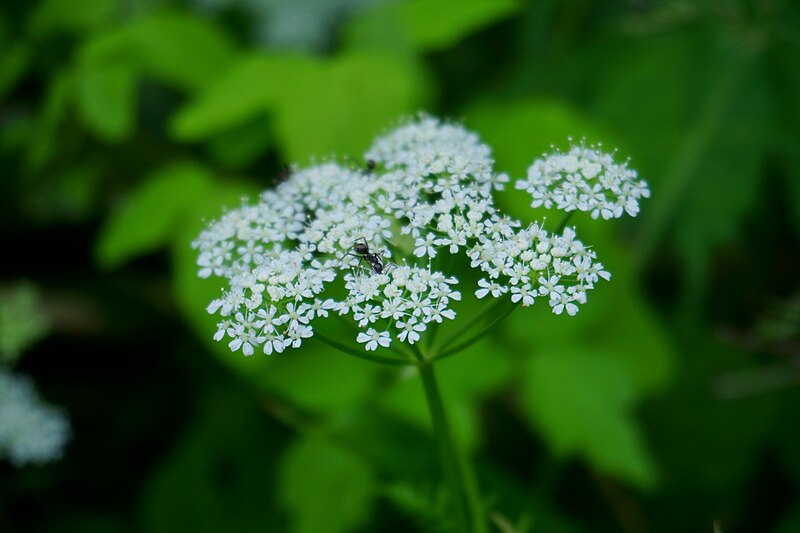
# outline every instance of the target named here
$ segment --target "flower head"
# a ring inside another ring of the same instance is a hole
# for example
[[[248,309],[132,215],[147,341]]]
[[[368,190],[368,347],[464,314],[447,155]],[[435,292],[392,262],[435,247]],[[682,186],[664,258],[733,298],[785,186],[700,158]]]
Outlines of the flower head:
[[[13,464],[19,466],[29,463],[42,463],[60,458],[71,433],[69,422],[60,410],[44,403],[39,397],[31,381],[27,378],[12,374],[7,370],[0,368],[0,457],[6,456]]]
[[[367,172],[330,162],[295,171],[288,180],[261,194],[258,204],[244,203],[207,227],[193,244],[198,251],[199,276],[222,276],[229,286],[207,309],[221,316],[215,339],[228,341],[230,348],[249,355],[260,349],[267,354],[301,346],[313,333],[316,319],[349,318],[359,331],[354,339],[368,351],[390,347],[392,342],[416,344],[430,325],[457,318],[452,303],[461,300],[460,280],[444,267],[451,255],[465,254],[472,268],[484,273],[477,286],[469,288],[478,297],[507,297],[525,307],[545,297],[554,313],[574,315],[599,278],[610,278],[593,251],[577,239],[571,227],[556,234],[548,232],[541,223],[525,225],[499,212],[492,194],[510,180],[507,175],[494,172],[490,148],[461,126],[423,115],[379,137],[364,156],[376,166]],[[567,190],[564,167],[580,173],[582,161],[594,161],[599,168],[582,171],[603,187],[631,214],[636,214],[630,202],[648,193],[644,182],[632,182],[629,171],[610,162],[610,157],[591,149],[584,150],[563,163],[545,165],[550,173],[547,187]],[[528,185],[516,187],[540,192],[529,171]],[[578,194],[587,210],[605,212]],[[551,198],[545,208],[560,203]]]
[[[619,218],[625,213],[631,216],[638,215],[640,199],[649,197],[649,190],[646,182],[638,179],[636,171],[628,168],[626,163],[616,164],[612,155],[601,151],[599,146],[586,146],[582,143],[578,145],[573,145],[568,152],[562,153],[558,151],[537,160],[528,168],[527,178],[516,182],[516,188],[530,193],[533,199],[531,207],[554,208],[565,211],[572,211],[576,210],[590,212],[592,218],[602,217],[604,219]]]

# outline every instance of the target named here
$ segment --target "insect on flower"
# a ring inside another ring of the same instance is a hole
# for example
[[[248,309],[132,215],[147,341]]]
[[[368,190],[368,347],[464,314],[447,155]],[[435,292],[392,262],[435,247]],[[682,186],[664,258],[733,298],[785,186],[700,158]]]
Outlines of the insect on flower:
[[[478,298],[509,298],[512,303],[529,308],[536,300],[545,301],[554,314],[574,315],[587,302],[587,294],[599,281],[611,278],[592,248],[579,240],[574,226],[548,231],[544,220],[526,224],[508,215],[495,204],[494,191],[503,190],[510,177],[494,170],[490,147],[462,126],[422,114],[375,139],[358,169],[331,161],[306,168],[285,167],[278,185],[260,193],[258,204],[245,204],[214,221],[194,240],[200,277],[220,276],[228,286],[206,309],[220,317],[214,339],[228,339],[231,350],[251,353],[260,346],[266,354],[299,347],[314,334],[315,322],[333,312],[342,317],[351,315],[360,329],[356,340],[369,351],[397,342],[416,344],[427,325],[457,318],[453,306],[470,280],[436,259],[442,251],[466,257],[460,266],[480,273],[477,285],[466,288]],[[597,147],[580,144],[565,152],[549,153],[531,163],[526,177],[516,181],[516,188],[529,194],[532,207],[570,212],[579,211],[604,220],[638,213],[640,199],[649,197],[649,187],[634,171]],[[408,246],[396,246],[392,240],[402,236]],[[381,250],[381,241],[392,246]]]
[[[378,274],[382,274],[386,266],[384,263],[380,253],[375,253],[371,252],[368,244],[365,238],[361,237],[352,245],[352,252],[349,252],[345,255],[356,257],[367,262],[370,266],[373,273]],[[389,266],[393,265],[391,262]]]
[[[287,181],[291,176],[293,172],[292,167],[288,164],[284,164],[281,168],[276,177],[276,183],[279,184]]]

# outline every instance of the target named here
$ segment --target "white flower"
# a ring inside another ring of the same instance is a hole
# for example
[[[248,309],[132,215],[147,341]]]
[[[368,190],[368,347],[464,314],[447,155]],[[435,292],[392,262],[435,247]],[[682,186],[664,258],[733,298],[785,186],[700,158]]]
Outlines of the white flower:
[[[515,303],[521,302],[524,308],[534,304],[535,299],[535,293],[529,283],[525,283],[524,285],[511,287],[511,301]]]
[[[478,283],[481,288],[476,291],[476,297],[480,299],[491,293],[492,296],[496,298],[502,294],[508,291],[508,288],[495,282],[489,282],[485,279],[481,279]]]
[[[412,318],[406,322],[398,322],[396,326],[400,329],[400,333],[397,336],[399,340],[413,344],[420,339],[419,332],[424,332],[426,328],[425,324],[416,322],[416,319]]]
[[[435,233],[430,233],[424,238],[420,237],[416,239],[415,246],[414,255],[418,257],[423,257],[427,255],[428,257],[433,258],[436,256],[437,252],[434,246],[437,240]]]
[[[419,341],[430,323],[456,319],[452,304],[462,299],[459,279],[442,267],[465,253],[470,267],[482,273],[477,288],[469,287],[478,299],[508,297],[514,303],[529,307],[537,298],[547,296],[553,313],[573,315],[586,301],[586,295],[600,279],[610,279],[593,250],[583,244],[570,226],[557,235],[545,229],[544,222],[527,225],[500,212],[494,202],[493,192],[503,188],[509,176],[494,171],[490,148],[462,126],[423,115],[396,128],[376,140],[365,156],[379,165],[369,172],[331,162],[297,170],[275,188],[262,193],[257,204],[244,203],[208,226],[194,242],[200,277],[221,276],[228,282],[225,291],[208,305],[207,312],[222,317],[213,338],[249,356],[259,347],[266,355],[298,347],[314,334],[314,322],[334,314],[357,325],[356,341],[370,351],[388,347],[394,338],[409,345]],[[596,148],[579,145],[565,154],[556,153],[534,163],[516,187],[531,193],[533,206],[587,212],[592,216],[608,218],[638,212],[638,200],[650,195],[645,182],[636,179],[636,174]]]
[[[7,457],[14,465],[19,466],[30,463],[41,463],[55,460],[61,458],[65,446],[71,436],[70,424],[62,411],[45,403],[38,395],[31,381],[27,378],[12,374],[7,370],[0,368],[0,458]]]
[[[357,337],[357,342],[362,343],[366,343],[365,349],[368,351],[372,351],[376,350],[378,346],[389,347],[392,339],[387,331],[379,332],[370,327],[366,332],[360,332]]]
[[[620,164],[614,163],[612,155],[601,151],[599,146],[587,146],[582,143],[578,145],[572,145],[567,154],[556,151],[542,159],[538,159],[529,167],[526,179],[517,181],[515,185],[517,189],[526,191],[532,195],[532,207],[556,208],[567,212],[577,210],[589,212],[592,218],[619,218],[625,213],[635,217],[638,213],[640,199],[649,197],[650,193],[646,181],[638,179],[636,171],[628,168],[626,161]]]

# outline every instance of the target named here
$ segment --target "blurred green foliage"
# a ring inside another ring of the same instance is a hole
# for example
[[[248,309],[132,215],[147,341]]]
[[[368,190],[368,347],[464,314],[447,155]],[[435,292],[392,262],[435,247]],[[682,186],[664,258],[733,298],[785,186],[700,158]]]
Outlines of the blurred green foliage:
[[[281,166],[335,156],[356,164],[374,136],[419,108],[462,120],[494,148],[498,168],[518,178],[536,156],[572,137],[615,147],[652,185],[653,195],[639,219],[612,226],[574,217],[581,239],[592,244],[615,278],[595,291],[576,318],[555,317],[537,307],[512,315],[497,333],[436,367],[455,432],[471,454],[493,522],[504,531],[711,531],[715,519],[725,531],[798,531],[800,520],[799,332],[796,317],[800,252],[800,6],[788,0],[660,1],[355,0],[314,17],[320,2],[296,2],[321,35],[264,41],[257,26],[275,19],[291,0],[232,2],[148,0],[44,0],[0,6],[0,238],[4,249],[0,282],[36,281],[55,333],[21,362],[48,398],[70,410],[76,438],[62,464],[16,471],[0,464],[0,531],[285,531],[310,532],[442,530],[448,525],[426,407],[417,375],[349,358],[317,343],[281,356],[245,358],[212,341],[214,319],[204,312],[220,286],[197,277],[191,242],[206,222],[272,184]],[[524,221],[541,218],[513,188],[499,195],[504,208]]]

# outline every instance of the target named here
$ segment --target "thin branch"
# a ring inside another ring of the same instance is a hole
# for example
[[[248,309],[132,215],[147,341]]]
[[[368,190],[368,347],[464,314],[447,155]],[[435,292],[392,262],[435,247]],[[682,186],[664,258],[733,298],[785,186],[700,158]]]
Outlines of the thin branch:
[[[417,366],[417,363],[411,360],[388,357],[368,353],[365,351],[359,350],[333,340],[317,332],[313,335],[324,343],[338,350],[361,359],[367,360],[373,362],[389,365],[400,366]]]
[[[467,348],[479,340],[491,331],[498,324],[510,315],[513,311],[517,309],[518,305],[513,304],[500,313],[481,331],[471,336],[466,340],[449,349],[445,349],[436,353],[429,359],[432,361],[438,360],[455,354]],[[494,309],[494,305],[490,310]],[[482,317],[487,313],[483,313]]]

